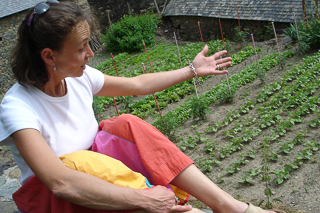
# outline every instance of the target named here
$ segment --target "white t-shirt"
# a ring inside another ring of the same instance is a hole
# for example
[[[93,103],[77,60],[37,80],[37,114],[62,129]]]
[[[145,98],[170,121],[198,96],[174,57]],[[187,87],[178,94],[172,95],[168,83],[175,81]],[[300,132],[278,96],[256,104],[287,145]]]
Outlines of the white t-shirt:
[[[93,99],[93,95],[99,92],[103,86],[104,80],[103,74],[97,70],[87,66],[82,76],[75,78],[66,78],[67,94],[62,97],[52,97],[47,95],[35,87],[31,86],[25,87],[17,83],[7,92],[0,106],[0,143],[5,139],[15,132],[22,129],[30,128],[38,130],[45,140],[55,153],[59,156],[72,152],[80,150],[85,150],[90,148],[98,131],[98,124],[95,118],[92,107]],[[21,156],[14,143],[10,143],[9,147],[14,156],[15,160],[21,171],[21,184],[25,183],[34,174],[27,165]]]

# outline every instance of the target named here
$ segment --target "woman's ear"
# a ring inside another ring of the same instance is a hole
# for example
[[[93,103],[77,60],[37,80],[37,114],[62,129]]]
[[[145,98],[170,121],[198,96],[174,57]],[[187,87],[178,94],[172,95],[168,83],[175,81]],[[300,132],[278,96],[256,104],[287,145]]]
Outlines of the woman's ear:
[[[41,51],[41,56],[44,62],[49,65],[54,66],[55,64],[54,58],[53,55],[54,55],[53,51],[49,48],[46,48]]]

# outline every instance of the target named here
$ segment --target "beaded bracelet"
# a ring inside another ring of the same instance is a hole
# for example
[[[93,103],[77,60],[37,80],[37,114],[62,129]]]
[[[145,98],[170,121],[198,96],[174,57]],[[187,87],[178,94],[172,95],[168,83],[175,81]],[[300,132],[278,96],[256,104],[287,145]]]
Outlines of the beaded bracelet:
[[[188,58],[189,66],[193,72],[194,74],[194,76],[198,85],[200,85],[200,81],[198,76],[193,65],[190,61]]]

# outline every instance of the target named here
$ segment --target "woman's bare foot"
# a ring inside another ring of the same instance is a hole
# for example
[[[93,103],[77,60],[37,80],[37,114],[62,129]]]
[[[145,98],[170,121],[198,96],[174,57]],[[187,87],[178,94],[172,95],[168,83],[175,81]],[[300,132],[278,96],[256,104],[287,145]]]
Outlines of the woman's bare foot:
[[[238,201],[235,201],[237,202],[233,205],[229,205],[229,207],[232,206],[231,209],[223,209],[223,211],[220,207],[220,209],[212,209],[213,213],[276,213],[278,212],[272,211],[264,210],[251,204]],[[279,213],[286,213],[280,211]]]
[[[264,210],[259,207],[257,207],[249,203],[245,203],[248,207],[244,213],[278,213],[274,211],[272,211]],[[279,213],[281,213],[280,211]]]

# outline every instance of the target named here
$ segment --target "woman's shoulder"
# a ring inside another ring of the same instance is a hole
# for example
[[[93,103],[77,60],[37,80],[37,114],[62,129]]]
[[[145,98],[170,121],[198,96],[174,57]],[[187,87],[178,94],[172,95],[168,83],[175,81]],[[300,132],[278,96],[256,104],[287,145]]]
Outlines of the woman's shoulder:
[[[32,98],[32,93],[33,93],[31,88],[25,87],[17,83],[17,84],[13,85],[11,89],[6,93],[0,105],[0,130],[1,134],[0,137],[0,141],[4,140],[14,132],[21,129],[30,128],[39,129],[37,111],[34,106],[34,102]]]
[[[100,71],[90,66],[86,65],[86,67],[84,71],[84,76],[85,76],[91,79],[95,78],[99,78],[99,77],[103,76],[103,73]]]
[[[32,86],[27,86],[29,85],[23,86],[18,83],[16,83],[7,91],[2,100],[1,105],[15,104],[19,103],[22,104],[23,102],[27,102],[31,101],[31,97],[33,96],[35,92]]]
[[[36,95],[36,90],[30,86],[23,86],[17,83],[10,88],[4,96],[1,102],[0,107],[0,114],[2,122],[4,118],[9,119],[9,120],[15,118],[20,117],[21,119],[27,117],[30,119],[30,116],[35,117],[37,116],[37,109],[36,105],[37,105],[35,97]]]
[[[104,83],[104,74],[100,71],[96,69],[89,66],[86,66],[82,76],[78,78],[68,78],[70,83],[74,82],[78,82],[74,85],[78,85],[80,84],[84,86],[88,89],[91,90],[91,93],[94,94],[100,91]]]

